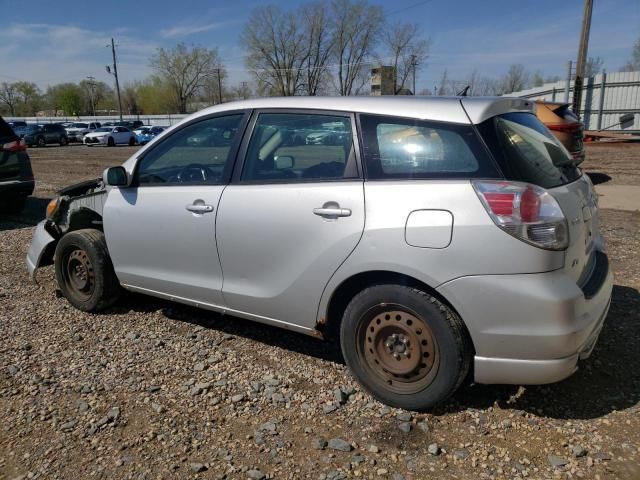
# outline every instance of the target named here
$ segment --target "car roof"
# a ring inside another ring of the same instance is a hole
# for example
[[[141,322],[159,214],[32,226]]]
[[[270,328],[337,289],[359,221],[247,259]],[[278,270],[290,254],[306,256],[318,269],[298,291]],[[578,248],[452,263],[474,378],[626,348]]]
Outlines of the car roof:
[[[359,97],[347,96],[337,97],[296,96],[292,97],[270,97],[230,102],[206,108],[187,118],[191,119],[211,114],[234,110],[280,108],[340,111],[386,115],[390,115],[427,120],[442,121],[458,123],[479,123],[493,116],[514,111],[526,111],[533,112],[534,106],[531,100],[512,97],[451,97],[429,96],[363,96]]]

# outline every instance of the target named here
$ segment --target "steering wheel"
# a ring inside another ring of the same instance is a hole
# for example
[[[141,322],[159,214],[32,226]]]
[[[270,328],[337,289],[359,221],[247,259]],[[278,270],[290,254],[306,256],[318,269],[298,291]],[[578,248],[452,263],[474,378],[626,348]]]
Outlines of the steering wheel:
[[[208,166],[201,164],[195,163],[184,166],[177,175],[177,181],[186,183],[191,182],[205,182],[210,178],[214,177],[214,173]]]

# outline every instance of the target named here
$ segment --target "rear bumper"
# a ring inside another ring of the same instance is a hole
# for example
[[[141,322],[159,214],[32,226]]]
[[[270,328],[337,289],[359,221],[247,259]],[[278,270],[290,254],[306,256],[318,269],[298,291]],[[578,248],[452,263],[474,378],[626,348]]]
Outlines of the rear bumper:
[[[609,309],[613,283],[612,275],[605,261],[605,270],[598,273],[597,285],[588,281],[589,291],[582,291],[572,279],[561,271],[533,274],[463,277],[444,284],[437,290],[452,302],[464,320],[471,335],[476,352],[474,362],[476,383],[541,384],[557,382],[571,375],[577,368],[578,361],[589,356],[595,345]],[[606,259],[605,253],[598,253]]]
[[[35,180],[19,180],[1,181],[0,179],[0,194],[8,193],[13,194],[25,195],[27,196],[32,194],[34,190],[35,184]]]

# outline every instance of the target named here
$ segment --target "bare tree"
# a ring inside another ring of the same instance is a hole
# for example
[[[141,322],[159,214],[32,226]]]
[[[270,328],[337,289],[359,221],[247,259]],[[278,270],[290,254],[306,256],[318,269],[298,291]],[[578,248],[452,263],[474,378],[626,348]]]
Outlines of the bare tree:
[[[328,75],[327,63],[330,59],[335,41],[331,33],[329,6],[327,0],[319,0],[302,6],[299,14],[304,28],[304,36],[307,43],[307,48],[305,66],[305,76],[304,87],[307,94],[314,96],[320,92],[326,82]]]
[[[633,46],[631,55],[631,59],[623,66],[622,71],[640,71],[640,36]]]
[[[539,70],[538,69],[533,75],[531,79],[531,84],[533,87],[537,87],[542,86],[545,82],[543,75],[543,73]]]
[[[186,113],[188,102],[192,100],[203,86],[206,78],[216,74],[216,70],[221,67],[217,49],[208,49],[201,47],[189,47],[181,43],[172,49],[159,48],[156,54],[151,57],[151,67],[157,71],[160,76],[165,78],[174,90],[178,103],[179,113]]]
[[[430,44],[429,40],[422,39],[419,24],[398,22],[389,26],[383,34],[383,41],[386,52],[390,53],[391,64],[394,68],[395,73],[394,82],[394,93],[397,94],[409,85],[409,78],[414,72],[414,68],[422,64],[427,59]]]
[[[15,83],[2,82],[0,85],[0,101],[8,107],[11,116],[15,116],[16,112],[16,107],[18,100],[18,93],[16,88]]]
[[[286,12],[273,5],[254,9],[251,13],[249,19],[241,35],[241,42],[247,50],[246,65],[256,78],[259,90],[263,93],[287,96],[295,95],[303,91],[305,80],[305,67],[309,51],[308,44],[304,37],[304,32],[294,12]]]
[[[502,80],[503,85],[502,86],[503,93],[510,93],[522,90],[527,87],[529,80],[529,75],[522,64],[514,64],[510,66],[508,71],[505,75]]]
[[[586,63],[585,67],[585,71],[584,75],[586,78],[594,76],[601,73],[602,69],[604,65],[604,61],[601,57],[597,56],[598,57],[589,57]]]
[[[365,67],[371,63],[366,60],[373,52],[383,21],[383,12],[381,7],[372,5],[365,0],[331,0],[331,11],[335,44],[333,57],[336,63],[335,85],[339,95],[349,95],[358,94],[368,79],[368,72],[365,72]]]

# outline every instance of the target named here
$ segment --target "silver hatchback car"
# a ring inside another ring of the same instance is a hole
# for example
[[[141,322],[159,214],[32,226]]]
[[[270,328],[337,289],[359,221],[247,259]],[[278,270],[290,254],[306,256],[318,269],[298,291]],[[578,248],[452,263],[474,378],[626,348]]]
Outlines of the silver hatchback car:
[[[309,98],[260,99],[219,105],[196,113],[166,131],[122,165],[105,170],[103,178],[66,188],[47,208],[47,218],[38,225],[27,258],[29,272],[53,261],[58,285],[69,302],[83,311],[96,311],[112,305],[123,288],[320,337],[339,339],[348,368],[365,389],[388,405],[410,409],[427,409],[448,398],[467,378],[479,383],[538,384],[558,381],[572,374],[594,346],[610,304],[613,281],[598,224],[597,198],[590,180],[574,164],[570,154],[536,118],[531,101],[514,98]]]

